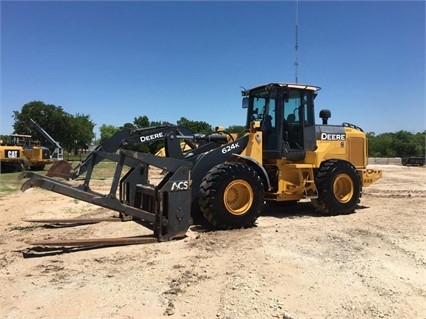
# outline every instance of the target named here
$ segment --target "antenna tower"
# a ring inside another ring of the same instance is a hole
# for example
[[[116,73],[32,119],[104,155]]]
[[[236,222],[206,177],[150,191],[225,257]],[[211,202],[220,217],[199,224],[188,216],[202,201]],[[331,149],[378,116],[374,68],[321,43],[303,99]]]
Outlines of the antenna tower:
[[[298,46],[299,48],[298,41],[298,23],[299,25],[298,18],[298,8],[299,2],[300,1],[296,0],[296,14],[295,33],[295,60],[294,64],[295,68],[295,82],[297,85],[298,81],[298,64],[299,66],[298,59]]]

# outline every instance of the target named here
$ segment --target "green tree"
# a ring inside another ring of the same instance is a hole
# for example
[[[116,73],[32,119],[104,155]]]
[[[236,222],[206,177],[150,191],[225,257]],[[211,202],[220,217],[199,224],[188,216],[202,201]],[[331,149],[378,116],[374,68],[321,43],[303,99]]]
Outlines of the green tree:
[[[55,139],[62,140],[64,136],[70,133],[67,118],[71,117],[71,115],[65,112],[61,106],[57,106],[50,104],[46,104],[41,101],[33,101],[26,104],[22,107],[20,112],[16,111],[13,112],[14,122],[13,127],[16,134],[26,134],[34,136],[36,138],[42,138],[42,135],[35,129],[30,120],[31,118],[35,121],[47,132]]]
[[[395,157],[396,153],[394,147],[394,133],[386,133],[378,135],[378,146],[379,154],[384,157]]]
[[[237,125],[233,125],[226,128],[225,129],[226,132],[231,133],[236,133],[240,135],[247,130],[245,126]]]
[[[189,120],[184,117],[181,117],[181,119],[177,121],[177,125],[185,126],[191,129],[196,133],[203,134],[209,133],[213,131],[212,126],[206,122],[202,121],[193,121]]]
[[[10,136],[6,135],[0,135],[0,144],[2,145],[4,144],[9,140]]]
[[[413,141],[412,140],[412,135],[410,132],[406,131],[399,131],[393,134],[392,144],[392,148],[394,151],[395,156],[400,157],[406,157],[411,155],[409,154],[414,154],[415,152],[415,146]]]
[[[15,121],[13,125],[15,133],[32,135],[33,139],[47,142],[44,137],[29,120],[32,119],[36,122],[55,140],[60,143],[62,147],[70,151],[72,149],[81,148],[90,143],[94,136],[93,129],[95,125],[91,120],[89,115],[79,114],[74,116],[64,111],[63,106],[56,106],[52,104],[46,104],[41,101],[33,101],[24,105],[20,112],[15,110],[13,116]]]
[[[152,121],[149,126],[156,126],[171,125],[175,125],[167,121]]]
[[[413,134],[414,133],[402,130],[397,132],[389,132],[376,135],[372,132],[366,133],[369,140],[369,156],[374,157],[398,157],[421,156],[425,156],[425,140],[426,132]]]
[[[136,126],[134,124],[130,123],[125,123],[124,125],[119,128],[119,130],[132,130],[136,129]]]
[[[79,114],[77,113],[71,120],[70,125],[73,133],[72,136],[74,138],[75,148],[75,153],[77,153],[78,149],[87,149],[91,143],[94,137],[94,133],[93,132],[95,124],[91,120],[89,115]]]
[[[367,133],[366,133],[368,141],[368,156],[371,157],[380,157],[381,155],[380,151],[379,150],[378,140],[374,132],[369,132]]]
[[[426,129],[425,131],[416,133],[414,137],[414,139],[416,147],[416,155],[419,156],[425,156],[426,152]]]
[[[119,127],[118,127],[111,125],[103,124],[99,127],[100,137],[100,143],[101,143],[112,137],[112,136],[120,130]]]
[[[138,116],[140,117],[135,117],[133,123],[136,127],[137,128],[143,128],[151,126],[149,120],[147,116]]]

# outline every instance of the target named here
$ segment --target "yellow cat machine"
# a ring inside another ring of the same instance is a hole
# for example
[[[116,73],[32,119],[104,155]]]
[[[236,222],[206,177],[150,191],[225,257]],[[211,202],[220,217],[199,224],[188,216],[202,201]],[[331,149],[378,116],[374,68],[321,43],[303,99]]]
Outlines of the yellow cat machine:
[[[11,142],[15,145],[22,147],[23,151],[23,166],[27,169],[35,171],[43,170],[47,164],[51,164],[53,162],[51,158],[50,152],[48,148],[41,145],[42,144],[38,141],[33,140],[31,135],[15,134],[11,134]]]
[[[312,210],[327,215],[351,214],[355,211],[360,201],[362,190],[381,178],[382,171],[367,168],[367,139],[364,131],[354,124],[329,125],[330,110],[322,110],[318,113],[322,119],[322,124],[315,124],[314,100],[320,88],[309,85],[278,83],[271,83],[243,91],[243,108],[247,109],[246,130],[237,136],[219,130],[205,135],[194,134],[188,129],[177,126],[160,126],[118,133],[105,143],[101,144],[76,167],[72,169],[66,163],[55,165],[49,173],[49,177],[30,172],[21,173],[21,178],[28,178],[21,187],[24,191],[31,187],[39,187],[119,212],[121,220],[132,220],[153,230],[155,240],[163,241],[184,237],[189,227],[200,220],[217,229],[229,229],[253,226],[266,205],[282,205],[287,210],[287,203],[297,204],[300,200],[308,199],[313,203]],[[110,190],[106,195],[91,191],[90,184],[93,167],[105,158],[117,163]],[[135,144],[159,141],[165,141],[164,156],[134,151],[128,148]],[[150,170],[154,166],[167,173],[157,185],[150,182]],[[87,245],[94,242],[83,239],[79,241],[57,242],[38,242],[44,245]],[[115,241],[96,239],[95,244],[120,244],[135,243],[136,239],[122,238]],[[84,182],[78,187],[54,177],[59,176],[74,180],[85,172]],[[188,146],[182,148],[182,141]]]
[[[1,165],[0,170],[2,173],[11,172],[21,171],[23,167],[24,163],[24,152],[23,147],[15,145],[10,141],[6,141],[1,140],[0,143],[0,163]]]

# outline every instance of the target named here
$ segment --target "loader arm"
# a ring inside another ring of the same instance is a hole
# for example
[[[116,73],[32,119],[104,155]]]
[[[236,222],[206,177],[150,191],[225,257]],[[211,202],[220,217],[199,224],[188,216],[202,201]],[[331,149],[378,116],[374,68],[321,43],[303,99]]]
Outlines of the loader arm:
[[[89,153],[76,167],[72,168],[68,162],[64,161],[55,163],[48,172],[46,176],[53,177],[60,177],[73,180],[86,173],[89,165],[96,165],[105,158],[97,157],[94,161],[95,154],[101,151],[109,153],[116,153],[121,148],[130,148],[131,146],[165,140],[166,135],[172,133],[179,135],[193,135],[193,131],[188,128],[182,126],[166,125],[155,126],[133,130],[127,130],[119,131],[107,140],[96,146],[94,150]],[[188,140],[187,143],[193,147],[197,147]]]
[[[192,195],[192,171],[196,159],[204,154],[197,154],[197,148],[186,158],[179,141],[186,140],[191,140],[195,142],[204,141],[208,144],[216,145],[226,143],[228,139],[226,135],[217,134],[204,136],[200,135],[176,135],[177,129],[172,130],[164,134],[166,152],[171,156],[163,156],[119,148],[131,132],[126,131],[116,134],[114,138],[101,145],[85,159],[83,167],[86,173],[83,183],[77,186],[46,176],[42,176],[31,172],[25,172],[20,175],[20,179],[29,178],[20,188],[24,191],[32,187],[38,187],[119,212],[121,220],[132,220],[154,231],[154,236],[157,240],[162,241],[183,237],[192,223],[191,211]],[[106,195],[93,191],[90,186],[91,178],[94,167],[105,158],[117,163],[109,191]],[[152,184],[149,179],[149,171],[151,167],[157,167],[167,172],[157,185]],[[223,155],[230,156],[230,152]],[[214,155],[211,151],[206,153]],[[118,147],[118,152],[114,150]],[[128,170],[124,171],[125,166]]]

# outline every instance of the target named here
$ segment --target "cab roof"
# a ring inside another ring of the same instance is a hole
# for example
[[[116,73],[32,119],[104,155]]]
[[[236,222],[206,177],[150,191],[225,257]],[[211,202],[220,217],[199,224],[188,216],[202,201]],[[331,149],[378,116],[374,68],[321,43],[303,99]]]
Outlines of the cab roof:
[[[29,138],[33,137],[31,135],[21,134],[12,134],[9,136],[14,137],[20,137],[25,138]]]
[[[254,87],[248,90],[243,91],[243,95],[247,95],[249,92],[253,90],[257,90],[264,87],[271,86],[290,87],[288,88],[302,89],[315,91],[319,91],[321,88],[316,86],[303,84],[287,83],[267,83],[269,84],[265,84]]]

